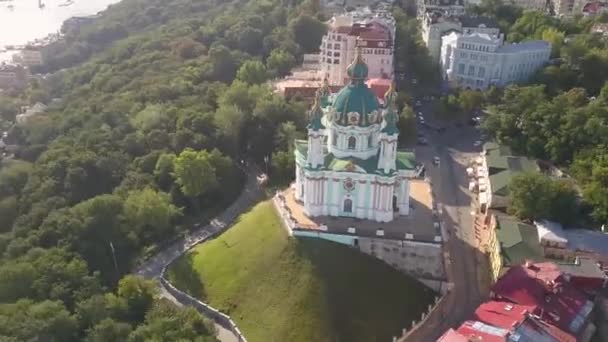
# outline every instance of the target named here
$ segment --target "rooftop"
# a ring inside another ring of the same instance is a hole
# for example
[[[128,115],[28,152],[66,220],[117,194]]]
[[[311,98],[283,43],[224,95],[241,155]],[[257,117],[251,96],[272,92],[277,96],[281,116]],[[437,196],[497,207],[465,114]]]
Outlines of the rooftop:
[[[519,221],[517,219],[501,215],[496,217],[498,224],[496,232],[498,241],[499,242],[504,265],[519,265],[529,260],[540,261],[544,259],[542,247],[540,246],[536,228],[532,226]]]
[[[496,53],[515,53],[528,51],[543,50],[550,50],[552,45],[548,42],[543,40],[534,40],[532,41],[523,41],[525,42],[507,44],[503,45],[497,49]]]
[[[324,168],[328,170],[339,172],[350,172],[374,174],[383,174],[382,171],[377,169],[378,161],[378,157],[377,155],[367,159],[361,159],[352,157],[346,158],[338,158],[325,150],[325,159]],[[414,152],[408,151],[398,151],[396,164],[398,170],[414,170],[416,166],[416,161]],[[308,153],[308,144],[306,140],[296,140],[295,143],[297,159],[304,163]]]
[[[564,281],[561,272],[554,263],[540,263],[515,266],[509,269],[492,287],[492,292],[500,297],[518,304],[536,307],[535,314],[545,321],[565,331],[578,334],[586,321],[593,305],[582,292],[576,289],[568,282]]]

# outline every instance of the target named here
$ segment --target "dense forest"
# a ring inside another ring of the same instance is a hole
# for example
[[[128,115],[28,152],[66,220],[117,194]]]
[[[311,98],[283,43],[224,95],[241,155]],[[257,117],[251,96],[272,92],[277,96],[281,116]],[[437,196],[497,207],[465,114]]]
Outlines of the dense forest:
[[[0,127],[10,128],[6,141],[19,147],[14,158],[0,160],[0,340],[89,341],[214,340],[210,325],[195,311],[178,309],[166,302],[155,299],[155,285],[136,277],[124,276],[143,258],[186,231],[195,222],[203,222],[238,196],[244,177],[238,166],[244,158],[262,163],[268,156],[276,173],[287,175],[293,163],[289,149],[294,138],[304,127],[306,105],[296,100],[289,101],[275,95],[265,81],[287,74],[304,53],[316,50],[326,29],[312,2],[269,0],[125,0],[109,8],[101,18],[76,30],[66,32],[65,40],[46,48],[46,63],[36,71],[47,75],[32,81],[24,91],[0,94]],[[47,112],[18,125],[11,125],[21,107],[39,102],[50,104]]]

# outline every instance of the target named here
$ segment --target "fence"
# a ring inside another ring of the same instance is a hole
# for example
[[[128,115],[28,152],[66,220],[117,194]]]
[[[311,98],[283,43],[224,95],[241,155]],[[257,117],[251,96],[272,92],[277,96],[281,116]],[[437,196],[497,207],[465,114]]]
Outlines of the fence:
[[[237,337],[240,342],[247,342],[247,340],[238,328],[235,322],[231,318],[231,317],[185,293],[174,287],[165,277],[166,267],[162,273],[160,279],[161,284],[167,292],[168,292],[182,304],[194,307],[198,311],[202,314],[211,319],[217,324],[232,332]]]
[[[424,326],[425,322],[434,314],[440,314],[437,310],[447,298],[448,294],[441,297],[435,297],[435,301],[434,304],[429,304],[426,312],[423,312],[419,321],[414,320],[411,322],[411,326],[409,330],[406,328],[402,328],[402,335],[399,337],[393,337],[393,342],[401,341],[405,341],[421,327]]]

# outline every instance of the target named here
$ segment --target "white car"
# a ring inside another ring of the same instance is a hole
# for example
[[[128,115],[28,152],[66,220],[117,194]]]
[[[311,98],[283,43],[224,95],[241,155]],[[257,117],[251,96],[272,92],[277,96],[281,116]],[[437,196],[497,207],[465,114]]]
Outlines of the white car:
[[[482,141],[478,140],[474,142],[473,146],[478,147],[482,145]]]
[[[437,156],[435,156],[433,160],[433,164],[437,166],[439,166],[440,162],[440,158]]]

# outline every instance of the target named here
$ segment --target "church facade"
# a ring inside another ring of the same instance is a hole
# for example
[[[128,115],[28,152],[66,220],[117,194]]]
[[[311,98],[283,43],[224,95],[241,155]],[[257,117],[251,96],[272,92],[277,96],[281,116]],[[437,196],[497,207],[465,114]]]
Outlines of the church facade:
[[[388,222],[400,215],[408,215],[410,211],[409,194],[409,179],[414,177],[415,157],[413,153],[397,150],[399,132],[397,126],[398,113],[395,104],[396,94],[392,87],[385,95],[383,105],[365,83],[368,75],[367,67],[359,53],[354,62],[348,67],[347,74],[351,82],[335,94],[331,94],[327,84],[317,92],[315,102],[309,113],[308,139],[295,141],[296,172],[295,193],[296,200],[302,202],[306,214],[313,216],[331,216],[350,217],[381,222]]]

